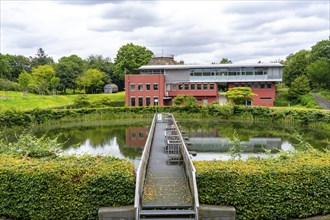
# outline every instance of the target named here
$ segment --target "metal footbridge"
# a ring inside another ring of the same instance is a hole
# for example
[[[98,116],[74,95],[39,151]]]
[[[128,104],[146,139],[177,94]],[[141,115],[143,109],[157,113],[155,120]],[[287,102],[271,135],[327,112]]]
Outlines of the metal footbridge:
[[[139,167],[137,171],[135,199],[134,207],[136,211],[135,219],[198,219],[198,211],[199,205],[197,188],[195,176],[195,170],[188,151],[186,147],[185,139],[176,122],[172,114],[156,114],[151,125]]]

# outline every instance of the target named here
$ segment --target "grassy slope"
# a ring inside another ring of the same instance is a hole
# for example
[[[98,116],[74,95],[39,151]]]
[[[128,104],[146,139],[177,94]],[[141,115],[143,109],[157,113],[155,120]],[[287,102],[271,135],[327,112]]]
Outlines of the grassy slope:
[[[58,95],[54,96],[50,95],[44,95],[28,94],[27,98],[22,97],[22,92],[13,92],[9,91],[9,92],[0,91],[0,111],[4,111],[12,109],[19,110],[30,110],[36,108],[49,108],[68,105],[73,104],[74,100],[76,99],[78,95]],[[109,97],[111,101],[125,101],[125,92],[120,92],[113,94],[95,94],[87,95],[90,101],[95,101],[100,99],[104,97]]]

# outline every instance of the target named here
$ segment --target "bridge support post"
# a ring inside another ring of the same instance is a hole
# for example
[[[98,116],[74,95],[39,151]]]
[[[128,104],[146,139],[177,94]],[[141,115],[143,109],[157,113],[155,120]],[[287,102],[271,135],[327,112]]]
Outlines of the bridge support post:
[[[134,206],[123,206],[119,207],[104,207],[100,208],[98,212],[98,216],[99,220],[115,220],[119,219],[124,220],[135,220],[135,210]]]
[[[235,220],[236,216],[236,209],[232,206],[226,206],[206,205],[200,205],[199,210],[199,219],[202,220],[206,219],[209,220]]]

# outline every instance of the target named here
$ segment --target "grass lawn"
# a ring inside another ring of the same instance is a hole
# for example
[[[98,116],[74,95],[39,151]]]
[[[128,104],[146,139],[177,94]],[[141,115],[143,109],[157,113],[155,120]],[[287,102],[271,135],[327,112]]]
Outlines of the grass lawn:
[[[37,108],[49,108],[63,106],[73,104],[74,100],[80,95],[55,95],[57,96],[49,95],[44,95],[28,94],[28,97],[22,97],[22,93],[20,92],[4,91],[0,91],[0,112],[12,109],[17,110],[29,110]],[[108,96],[111,101],[125,101],[125,92],[118,92],[120,93],[108,94],[88,94],[88,99],[92,102],[103,98]]]

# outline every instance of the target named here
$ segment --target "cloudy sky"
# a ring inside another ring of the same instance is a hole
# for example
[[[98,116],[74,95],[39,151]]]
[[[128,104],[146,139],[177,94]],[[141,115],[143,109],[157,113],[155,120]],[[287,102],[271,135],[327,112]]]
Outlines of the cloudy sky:
[[[21,1],[15,0],[1,0],[1,38],[0,53],[17,54],[28,56],[34,56],[40,47],[44,49],[46,53],[57,61],[61,57],[75,54],[86,59],[91,53],[114,59],[119,48],[124,44],[131,43],[147,47],[156,54],[174,54],[176,60],[183,60],[187,63],[207,63],[218,62],[224,57],[228,58],[235,62],[268,62],[285,58],[288,54],[296,52],[302,49],[308,49],[320,40],[329,39],[330,33],[330,0],[280,0],[272,1],[268,0],[250,1],[176,1],[172,0],[162,1],[118,1],[75,0],[59,1],[27,0]]]

